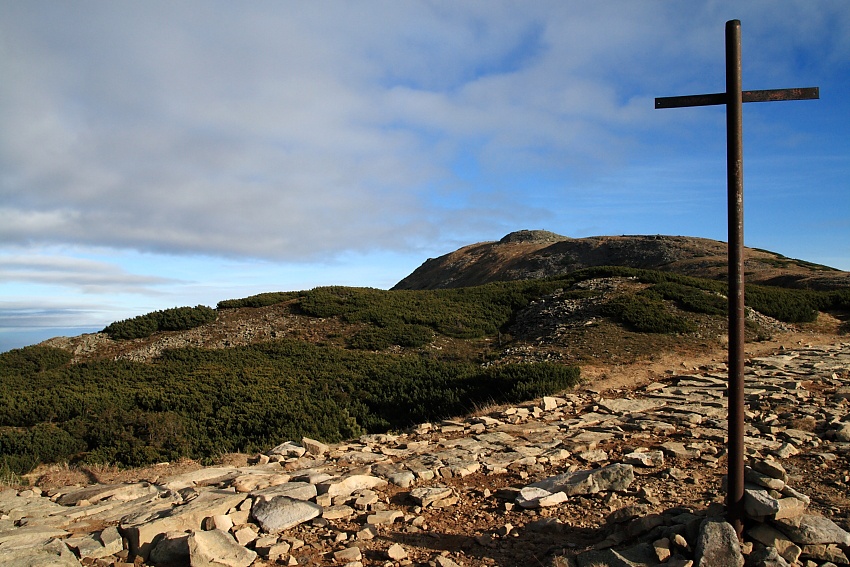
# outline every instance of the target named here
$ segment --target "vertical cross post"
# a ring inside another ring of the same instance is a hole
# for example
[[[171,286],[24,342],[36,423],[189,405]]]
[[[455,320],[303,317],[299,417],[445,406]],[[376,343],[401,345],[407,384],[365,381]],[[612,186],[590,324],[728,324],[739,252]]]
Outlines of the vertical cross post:
[[[816,99],[820,97],[818,87],[756,91],[742,91],[741,39],[740,20],[725,22],[726,93],[656,98],[655,108],[670,108],[726,104],[727,139],[728,269],[728,411],[727,492],[726,501],[727,519],[740,537],[743,531],[744,509],[743,503],[744,485],[744,432],[745,426],[744,379],[745,305],[744,287],[743,186],[743,149],[742,106],[744,102]]]
[[[743,240],[743,114],[740,20],[733,20],[726,23],[725,33],[726,67],[727,169],[728,242],[728,387],[728,425],[727,518],[740,536],[743,529],[744,460],[744,352],[745,306]]]

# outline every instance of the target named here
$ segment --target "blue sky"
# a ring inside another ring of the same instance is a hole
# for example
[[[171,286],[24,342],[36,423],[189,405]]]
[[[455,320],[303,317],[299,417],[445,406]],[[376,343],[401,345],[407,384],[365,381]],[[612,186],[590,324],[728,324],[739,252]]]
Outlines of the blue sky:
[[[729,18],[742,20],[744,89],[820,86],[821,100],[744,105],[745,244],[850,271],[850,4],[844,0],[685,1],[375,2],[58,1],[0,0],[0,323],[0,351],[48,338],[98,330],[113,321],[174,306],[206,304],[267,291],[308,289],[320,285],[391,287],[428,258],[520,229],[546,229],[571,237],[616,234],[676,234],[725,240],[725,120],[723,107],[654,110],[654,97],[724,91],[724,25]]]

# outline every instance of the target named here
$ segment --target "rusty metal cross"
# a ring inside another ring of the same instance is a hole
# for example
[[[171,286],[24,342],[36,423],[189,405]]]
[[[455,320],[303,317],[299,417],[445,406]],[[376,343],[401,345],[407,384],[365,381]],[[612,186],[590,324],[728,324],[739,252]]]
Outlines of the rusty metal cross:
[[[729,319],[728,364],[728,465],[726,507],[727,519],[741,537],[743,528],[744,510],[743,500],[744,494],[744,332],[745,326],[743,244],[743,173],[742,102],[756,102],[815,99],[819,98],[818,87],[772,90],[742,91],[741,64],[741,33],[739,19],[726,22],[725,32],[726,50],[726,93],[655,98],[656,109],[726,104],[727,140],[728,255]]]

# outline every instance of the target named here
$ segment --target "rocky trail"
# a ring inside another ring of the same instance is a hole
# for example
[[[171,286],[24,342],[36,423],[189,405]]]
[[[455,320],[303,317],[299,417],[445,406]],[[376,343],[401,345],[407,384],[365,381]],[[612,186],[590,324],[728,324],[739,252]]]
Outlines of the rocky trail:
[[[8,566],[63,565],[133,566],[395,565],[462,566],[782,565],[822,566],[849,564],[850,540],[850,342],[783,350],[750,359],[746,371],[748,482],[746,501],[748,517],[743,544],[722,519],[722,478],[725,472],[725,365],[714,362],[697,368],[671,367],[633,389],[602,389],[595,382],[578,391],[517,406],[484,409],[467,418],[422,425],[401,434],[368,436],[331,447],[310,439],[291,440],[245,462],[182,470],[166,464],[120,482],[100,478],[93,484],[62,486],[45,475],[34,486],[0,491],[0,564]]]

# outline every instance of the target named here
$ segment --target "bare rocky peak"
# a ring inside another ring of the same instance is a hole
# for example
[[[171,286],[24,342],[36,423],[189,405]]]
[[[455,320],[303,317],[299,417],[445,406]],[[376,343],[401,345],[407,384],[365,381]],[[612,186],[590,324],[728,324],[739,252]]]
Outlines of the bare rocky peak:
[[[435,289],[473,286],[498,281],[539,278],[564,275],[580,269],[597,266],[620,266],[660,270],[713,279],[726,279],[727,243],[704,238],[660,235],[634,235],[570,238],[543,230],[521,230],[509,234],[500,240],[469,245],[435,259],[430,259],[397,284],[393,289]],[[833,289],[850,286],[850,274],[827,267],[789,258],[773,252],[747,247],[745,254],[747,280],[756,283],[815,289]]]
[[[537,243],[541,242],[550,243],[558,242],[571,239],[568,237],[562,236],[552,232],[544,230],[520,230],[508,234],[499,241],[500,244],[511,243],[523,243],[532,242]]]

